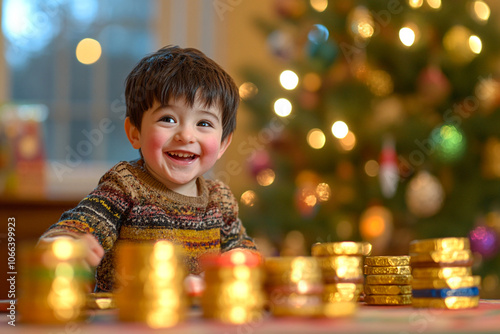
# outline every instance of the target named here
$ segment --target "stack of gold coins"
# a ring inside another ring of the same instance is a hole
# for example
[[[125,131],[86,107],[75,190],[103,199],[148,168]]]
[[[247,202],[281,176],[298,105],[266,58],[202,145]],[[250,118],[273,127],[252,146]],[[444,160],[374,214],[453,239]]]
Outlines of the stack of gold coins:
[[[410,256],[372,256],[366,257],[365,262],[364,272],[367,276],[364,290],[365,294],[364,302],[369,305],[408,305],[412,303],[412,288],[411,283],[412,279],[410,263]]]
[[[201,304],[204,317],[217,320],[225,323],[236,324],[240,324],[257,321],[260,321],[263,315],[265,300],[265,294],[263,290],[264,273],[262,268],[260,256],[250,252],[237,250],[220,255],[207,255],[202,258],[201,263],[204,270],[205,289],[201,296]]]
[[[467,309],[477,307],[479,302],[479,296],[480,276],[472,276],[471,268],[473,259],[468,238],[442,238],[436,239],[415,240],[410,243],[410,253],[413,270],[413,307],[421,308]]]
[[[324,292],[322,297],[325,316],[332,317],[349,315],[353,314],[357,306],[357,302],[360,295],[363,290],[363,283],[364,279],[363,270],[363,256],[371,254],[371,244],[366,242],[358,242],[346,241],[344,242],[317,243],[312,246],[311,253],[318,259],[322,271],[324,286]]]
[[[144,323],[153,328],[161,328],[174,326],[185,318],[187,300],[184,287],[185,270],[180,250],[170,242],[162,240],[155,243],[146,242],[136,243],[127,242],[118,244],[116,253],[117,261],[117,276],[123,279],[117,279],[117,286],[115,290],[116,305],[118,309],[118,317],[120,321]]]
[[[298,256],[300,257],[270,257],[265,260],[266,278],[266,282],[265,286],[268,297],[269,307],[272,315],[277,316],[286,316],[311,317],[320,315],[322,311],[322,301],[323,285],[321,269],[319,263],[315,257]]]
[[[20,247],[19,258],[19,291],[18,310],[20,314],[20,321],[27,323],[46,324],[52,324],[83,321],[85,317],[86,294],[90,288],[91,274],[88,268],[84,264],[84,259],[87,251],[82,242],[76,239],[60,238],[50,242],[40,243],[36,248],[31,244],[26,244]]]

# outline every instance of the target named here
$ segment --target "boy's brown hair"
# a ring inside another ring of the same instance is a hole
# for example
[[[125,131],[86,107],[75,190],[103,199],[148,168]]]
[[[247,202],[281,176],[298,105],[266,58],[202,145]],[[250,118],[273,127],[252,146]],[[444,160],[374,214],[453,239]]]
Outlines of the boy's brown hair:
[[[233,79],[216,63],[199,50],[192,48],[181,48],[177,46],[166,46],[142,59],[129,74],[126,80],[125,94],[127,109],[126,115],[130,118],[131,123],[140,131],[143,113],[151,107],[156,99],[161,105],[167,105],[171,98],[184,98],[190,107],[194,104],[197,94],[208,109],[215,103],[221,107],[223,132],[222,140],[234,131],[236,126],[236,113],[239,103],[239,91]]]

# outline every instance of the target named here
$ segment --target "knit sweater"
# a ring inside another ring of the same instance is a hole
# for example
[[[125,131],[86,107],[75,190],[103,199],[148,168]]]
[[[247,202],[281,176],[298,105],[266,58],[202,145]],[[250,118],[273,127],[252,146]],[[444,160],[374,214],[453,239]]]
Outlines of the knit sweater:
[[[117,243],[123,241],[131,241],[135,242],[157,240],[168,240],[184,248],[187,270],[193,274],[199,274],[201,270],[198,261],[201,255],[207,253],[221,253],[237,248],[256,250],[253,240],[248,236],[239,218],[237,201],[227,186],[221,182],[198,177],[197,183],[200,195],[196,197],[190,197],[172,191],[149,174],[145,167],[143,159],[129,162],[120,162],[103,175],[97,187],[74,208],[64,213],[57,224],[51,225],[41,238],[64,234],[85,233],[93,234],[105,250],[105,255],[96,271],[96,292],[105,291],[112,291],[115,279],[114,256]]]

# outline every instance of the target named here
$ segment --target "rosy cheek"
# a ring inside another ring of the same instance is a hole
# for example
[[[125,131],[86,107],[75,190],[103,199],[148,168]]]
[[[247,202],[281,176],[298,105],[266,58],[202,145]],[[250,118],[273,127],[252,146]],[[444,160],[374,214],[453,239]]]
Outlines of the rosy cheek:
[[[205,154],[209,154],[214,155],[218,153],[219,149],[221,144],[219,139],[215,138],[213,140],[209,140],[205,141],[204,148]]]

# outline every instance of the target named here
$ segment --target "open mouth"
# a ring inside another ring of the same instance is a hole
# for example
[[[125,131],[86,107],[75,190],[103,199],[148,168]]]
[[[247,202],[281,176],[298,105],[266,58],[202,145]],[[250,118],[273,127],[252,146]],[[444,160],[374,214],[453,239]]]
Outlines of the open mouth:
[[[183,161],[190,161],[196,159],[198,155],[192,153],[182,152],[167,152],[167,155],[173,159]]]

